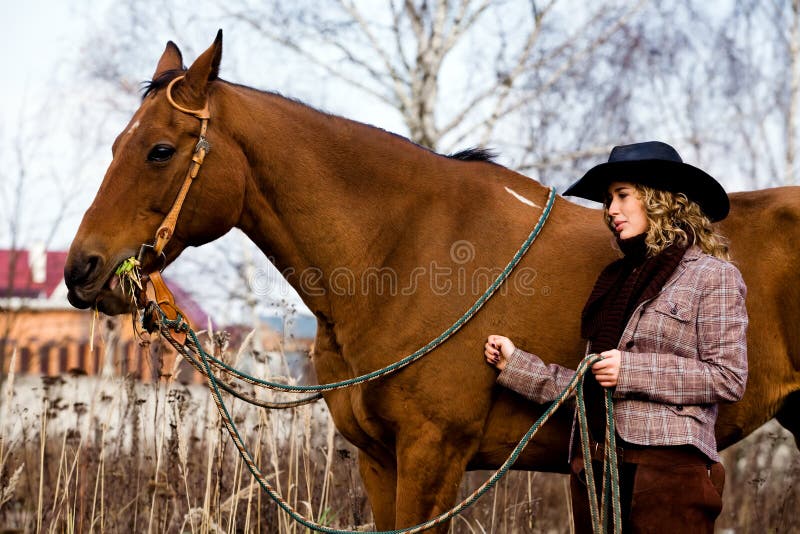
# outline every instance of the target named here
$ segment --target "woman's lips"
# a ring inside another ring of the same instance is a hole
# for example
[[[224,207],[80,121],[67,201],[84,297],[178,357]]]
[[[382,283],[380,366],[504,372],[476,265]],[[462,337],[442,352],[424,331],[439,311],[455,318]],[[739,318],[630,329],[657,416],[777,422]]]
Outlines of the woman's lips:
[[[625,223],[624,220],[623,222],[619,222],[615,223],[615,231],[619,233],[620,232],[621,232],[622,227]]]

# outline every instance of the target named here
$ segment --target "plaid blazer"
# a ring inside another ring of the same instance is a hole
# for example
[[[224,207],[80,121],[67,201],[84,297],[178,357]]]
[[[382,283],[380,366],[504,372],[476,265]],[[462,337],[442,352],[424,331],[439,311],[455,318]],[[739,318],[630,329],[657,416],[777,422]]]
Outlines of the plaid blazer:
[[[737,402],[743,395],[747,378],[746,332],[748,321],[745,305],[746,287],[738,269],[731,264],[703,253],[698,247],[690,247],[656,298],[644,302],[633,312],[621,337],[618,347],[622,354],[618,383],[613,394],[617,435],[632,444],[661,446],[689,444],[696,447],[714,461],[719,461],[714,431],[718,402]],[[539,403],[551,402],[566,386],[575,371],[555,364],[546,364],[536,356],[517,349],[508,360],[506,367],[498,376],[497,382]]]

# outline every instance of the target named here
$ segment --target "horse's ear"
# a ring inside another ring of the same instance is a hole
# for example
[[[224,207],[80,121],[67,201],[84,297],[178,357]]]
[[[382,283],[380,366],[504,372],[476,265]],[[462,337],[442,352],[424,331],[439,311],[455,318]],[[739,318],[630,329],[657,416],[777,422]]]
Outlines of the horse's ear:
[[[190,92],[193,97],[204,100],[207,93],[207,88],[208,82],[215,80],[218,76],[222,52],[222,30],[220,29],[213,44],[195,60],[186,73],[184,82],[186,89]]]
[[[174,70],[179,70],[183,68],[182,56],[181,52],[175,43],[169,40],[159,61],[152,79],[155,80],[162,74],[167,71]]]

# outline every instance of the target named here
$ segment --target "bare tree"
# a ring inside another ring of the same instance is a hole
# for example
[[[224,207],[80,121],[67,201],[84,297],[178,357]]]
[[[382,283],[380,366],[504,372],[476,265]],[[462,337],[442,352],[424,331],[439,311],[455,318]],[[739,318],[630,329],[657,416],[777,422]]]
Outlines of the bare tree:
[[[79,103],[72,102],[70,106],[63,106],[64,96],[57,88],[49,92],[49,101],[25,103],[20,109],[12,131],[0,131],[0,156],[4,163],[0,170],[0,247],[10,249],[7,275],[0,286],[4,288],[0,293],[0,376],[12,351],[11,336],[20,313],[29,307],[32,299],[37,299],[29,280],[21,280],[18,274],[23,267],[23,251],[34,246],[42,253],[56,246],[65,247],[63,228],[68,221],[75,220],[83,211],[76,201],[80,195],[85,175],[91,167],[98,146],[97,129],[82,122],[85,114]],[[59,132],[81,130],[80,142],[71,143],[69,151],[63,148],[74,140],[65,141]],[[62,123],[69,127],[61,130]]]
[[[3,205],[0,209],[6,216],[5,224],[10,246],[10,252],[7,279],[2,281],[6,289],[0,298],[9,303],[12,296],[18,261],[18,243],[19,239],[26,169],[23,165],[17,173],[11,173],[7,167],[0,169],[0,176],[5,175],[0,182],[3,187],[3,193],[1,198],[6,199]],[[13,349],[10,345],[9,340],[16,316],[11,304],[0,307],[0,383],[4,379],[6,362]],[[18,138],[13,146],[14,152],[18,159],[21,149],[21,142]]]
[[[260,10],[251,5],[227,4],[228,16],[251,27],[263,39],[276,44],[322,72],[399,112],[412,140],[430,148],[451,151],[466,143],[486,144],[493,141],[499,129],[508,127],[507,121],[530,108],[530,102],[544,99],[578,69],[586,69],[598,56],[606,53],[605,45],[649,2],[599,2],[587,9],[585,3],[562,0],[543,2],[446,0],[432,1],[392,0],[379,7],[350,0],[330,0],[321,4],[272,2]]]
[[[500,151],[502,162],[548,184],[563,186],[606,155],[613,144],[660,138],[674,144],[688,161],[706,167],[730,188],[794,182],[797,174],[797,115],[800,55],[798,51],[798,0],[785,0],[767,3],[741,0],[729,4],[668,0],[662,2],[606,0],[589,4],[575,0],[390,0],[380,3],[355,0],[299,0],[295,2],[236,0],[220,4],[207,1],[167,3],[162,0],[123,0],[110,8],[108,22],[88,39],[86,66],[91,78],[116,91],[107,100],[110,115],[127,118],[134,107],[140,80],[147,77],[167,38],[179,42],[187,58],[195,56],[221,25],[227,33],[223,77],[261,87],[286,92],[338,113],[392,129],[431,149],[449,152],[471,145],[489,145]],[[229,288],[241,286],[255,264],[212,251],[224,262],[234,262]],[[240,249],[234,237],[215,246]],[[252,298],[229,289],[229,297],[252,302]]]
[[[426,1],[390,0],[382,4],[344,0],[257,3],[239,0],[215,7],[209,4],[199,25],[197,15],[182,15],[180,8],[163,8],[168,15],[144,24],[145,16],[160,7],[160,1],[121,3],[111,18],[113,31],[93,37],[91,50],[103,55],[92,72],[104,79],[116,79],[123,88],[130,89],[129,74],[119,73],[120,63],[135,67],[141,63],[141,51],[151,43],[144,33],[182,37],[188,28],[223,20],[230,36],[226,42],[248,42],[248,57],[238,61],[226,53],[226,72],[233,70],[248,83],[271,83],[264,75],[264,66],[280,64],[283,70],[303,71],[306,77],[365,97],[386,110],[399,114],[410,138],[419,144],[448,152],[468,144],[493,143],[499,130],[514,129],[518,116],[562,89],[564,80],[586,72],[616,50],[621,32],[630,35],[633,22],[651,2],[604,1],[588,6],[574,0],[527,1],[451,0]],[[592,88],[584,87],[583,94],[591,94]]]
[[[800,101],[800,17],[797,0],[776,2],[737,1],[730,4],[666,1],[645,6],[640,15],[632,18],[608,41],[608,51],[595,54],[590,74],[572,73],[549,102],[550,109],[571,109],[576,121],[570,124],[574,141],[560,145],[551,127],[559,121],[541,109],[522,114],[531,121],[528,149],[520,169],[536,174],[540,180],[560,183],[558,169],[586,169],[615,144],[646,139],[665,139],[676,145],[687,160],[710,170],[730,189],[749,188],[798,183],[798,105]],[[591,87],[594,94],[580,89],[575,84]]]
[[[729,82],[728,89],[733,107],[729,123],[731,144],[745,151],[747,159],[743,166],[756,186],[797,184],[800,170],[798,159],[798,113],[800,109],[800,0],[779,0],[772,2],[759,2],[751,0],[739,0],[722,21],[718,36],[717,61],[725,67]]]

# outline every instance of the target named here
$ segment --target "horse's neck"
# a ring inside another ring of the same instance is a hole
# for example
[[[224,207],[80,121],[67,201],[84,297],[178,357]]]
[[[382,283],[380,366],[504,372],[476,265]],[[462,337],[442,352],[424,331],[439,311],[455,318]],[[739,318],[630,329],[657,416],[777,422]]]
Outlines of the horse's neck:
[[[239,225],[273,261],[295,288],[299,286],[307,304],[316,312],[326,314],[332,297],[329,277],[338,270],[358,277],[368,268],[395,268],[391,261],[403,247],[420,247],[420,228],[425,228],[425,218],[432,218],[439,227],[443,224],[443,213],[480,212],[486,199],[487,177],[465,173],[466,164],[450,160],[417,146],[403,138],[363,124],[324,114],[279,96],[240,88],[227,87],[231,93],[222,116],[237,116],[241,119],[225,126],[244,151],[250,166],[244,213]],[[497,182],[492,189],[503,188]]]

